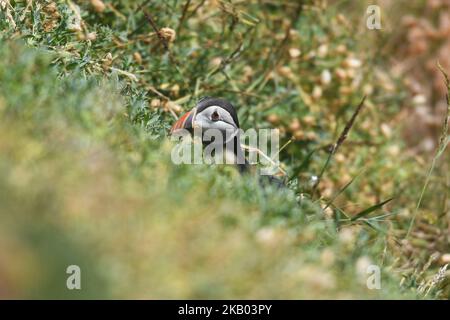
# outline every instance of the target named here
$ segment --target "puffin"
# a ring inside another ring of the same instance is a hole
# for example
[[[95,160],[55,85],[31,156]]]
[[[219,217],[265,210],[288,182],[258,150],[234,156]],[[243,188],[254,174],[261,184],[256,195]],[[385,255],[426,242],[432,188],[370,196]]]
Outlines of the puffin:
[[[219,143],[221,144],[218,149],[225,153],[227,159],[227,163],[234,163],[237,167],[240,173],[243,174],[249,171],[249,164],[244,155],[244,152],[240,143],[240,126],[236,110],[232,103],[225,99],[214,97],[204,97],[199,100],[194,108],[180,117],[174,124],[169,133],[173,134],[179,130],[185,130],[194,136],[194,129],[199,128],[202,135],[201,137],[203,146],[213,145]],[[214,129],[216,133],[221,133],[222,137],[218,143],[206,134],[208,129]]]
[[[244,152],[240,143],[240,126],[238,116],[235,108],[232,103],[225,99],[216,97],[204,97],[199,100],[194,108],[190,111],[184,114],[175,122],[170,130],[171,135],[175,133],[179,130],[183,130],[193,136],[195,128],[200,128],[202,143],[204,147],[216,143],[203,134],[209,129],[214,129],[222,134],[222,138],[220,142],[222,145],[220,149],[224,151],[229,160],[230,156],[241,174],[247,174],[250,170],[250,165],[244,156]],[[259,183],[264,186],[271,185],[277,188],[286,188],[285,182],[276,176],[264,175],[259,177]]]

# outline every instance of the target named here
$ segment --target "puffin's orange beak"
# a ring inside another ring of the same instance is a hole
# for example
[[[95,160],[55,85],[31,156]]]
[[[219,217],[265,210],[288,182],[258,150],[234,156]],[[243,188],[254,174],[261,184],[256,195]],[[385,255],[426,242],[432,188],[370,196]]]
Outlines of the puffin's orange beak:
[[[170,135],[171,134],[175,131],[181,129],[192,129],[193,127],[193,122],[196,111],[195,107],[194,109],[182,115],[173,125],[170,131]]]

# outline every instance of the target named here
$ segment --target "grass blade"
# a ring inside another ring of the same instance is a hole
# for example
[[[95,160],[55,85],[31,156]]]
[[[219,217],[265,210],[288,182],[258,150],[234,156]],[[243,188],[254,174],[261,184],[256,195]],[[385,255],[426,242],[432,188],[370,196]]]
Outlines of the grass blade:
[[[430,167],[427,174],[424,185],[423,187],[412,218],[405,238],[408,238],[411,232],[423,199],[423,197],[428,186],[431,176],[436,164],[437,160],[443,153],[447,146],[448,142],[448,134],[450,111],[450,83],[449,78],[447,74],[439,63],[437,65],[444,77],[445,81],[444,81],[447,88],[447,93],[446,97],[447,105],[447,109],[444,120],[443,126],[439,140],[438,148],[437,148]]]
[[[360,212],[353,217],[352,216],[351,221],[355,221],[362,218],[379,209],[389,202],[395,198],[390,198],[382,202],[372,206]]]
[[[352,128],[357,117],[364,105],[366,99],[365,95],[355,110],[352,116],[345,126],[343,130],[338,138],[336,142],[333,146],[322,169],[314,186],[312,192],[312,196],[314,196],[322,177],[329,165],[332,157],[337,151],[342,144],[346,139],[351,129]]]
[[[346,184],[345,183],[344,187],[339,190],[328,202],[323,210],[326,210],[329,206],[333,204],[333,203],[339,195],[340,195],[356,180],[365,170],[363,169],[354,177]]]

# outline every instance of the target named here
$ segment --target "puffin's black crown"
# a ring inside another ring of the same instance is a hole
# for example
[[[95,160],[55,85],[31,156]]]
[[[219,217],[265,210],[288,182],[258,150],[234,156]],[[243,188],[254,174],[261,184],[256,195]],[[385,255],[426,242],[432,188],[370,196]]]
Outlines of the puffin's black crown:
[[[222,98],[208,97],[202,97],[198,102],[196,107],[197,109],[197,113],[201,112],[207,108],[213,106],[218,106],[224,109],[228,112],[229,112],[238,128],[240,128],[236,110],[234,106],[228,101]]]

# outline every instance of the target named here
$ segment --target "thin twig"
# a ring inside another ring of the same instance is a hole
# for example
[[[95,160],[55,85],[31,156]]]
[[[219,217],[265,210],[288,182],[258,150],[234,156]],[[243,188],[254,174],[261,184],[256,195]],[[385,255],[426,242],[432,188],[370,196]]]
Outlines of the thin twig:
[[[192,92],[186,78],[181,70],[181,69],[178,62],[172,54],[167,41],[163,36],[160,31],[150,13],[146,10],[144,10],[144,14],[147,20],[157,35],[165,50],[168,54],[169,59],[172,64],[176,70],[183,80],[185,86],[192,95]]]
[[[191,0],[187,0],[183,8],[182,15],[179,21],[177,29],[177,35],[179,35],[183,24],[187,14],[188,9],[191,3]]]
[[[192,11],[187,18],[188,19],[194,15],[195,15],[199,8],[203,6],[206,1],[207,0],[202,0]]]
[[[281,173],[285,176],[287,175],[286,171],[281,168],[281,166],[274,162],[272,158],[265,154],[263,151],[256,147],[252,147],[244,144],[240,144],[243,149],[250,151],[248,152],[256,152],[272,164],[272,165],[277,167]]]
[[[210,72],[206,75],[205,79],[209,79],[210,77],[223,70],[231,63],[238,58],[241,54],[242,53],[243,41],[241,41],[235,49],[228,57],[221,61],[220,65],[215,68]]]
[[[303,12],[304,0],[299,1],[289,24],[286,28],[284,36],[280,43],[275,46],[277,50],[272,50],[266,60],[267,67],[262,76],[255,82],[248,87],[246,91],[249,92],[258,86],[257,91],[261,91],[264,87],[269,79],[271,74],[273,70],[277,69],[283,62],[283,56],[290,39],[291,29],[293,29],[295,25],[300,18]],[[273,58],[273,63],[271,64],[270,62]]]
[[[152,0],[147,0],[145,1],[140,5],[136,8],[135,13],[136,13],[142,10],[145,6],[149,4]]]
[[[113,67],[110,67],[110,70],[113,71],[114,71],[125,76],[126,76],[133,81],[137,82],[139,81],[137,77],[137,76],[130,72]]]
[[[163,46],[165,50],[169,52],[169,48],[168,44],[166,40],[162,35],[156,24],[153,19],[149,12],[146,10],[144,10],[144,15],[151,26],[154,30]]]

